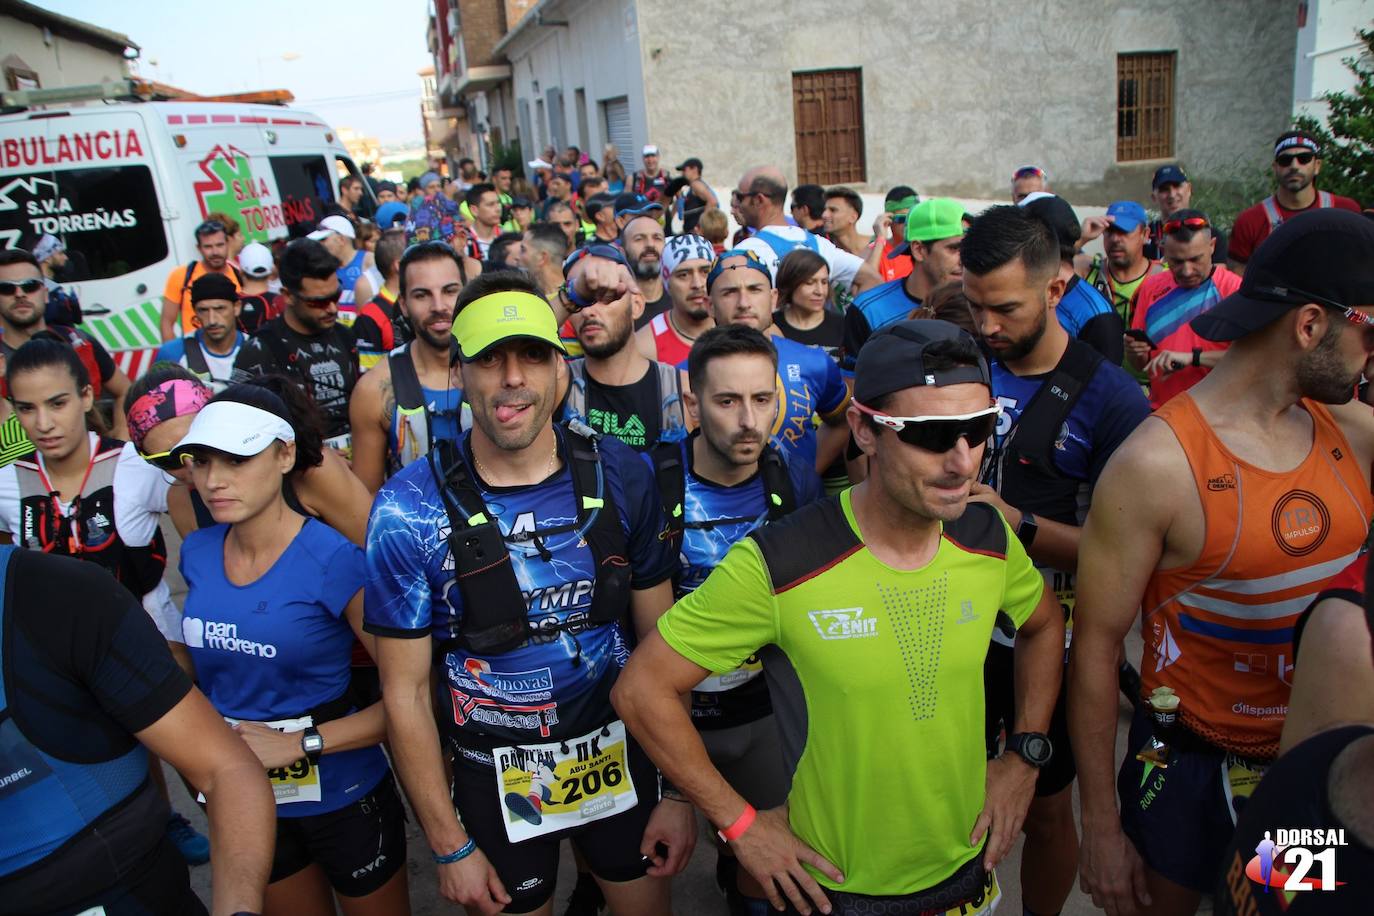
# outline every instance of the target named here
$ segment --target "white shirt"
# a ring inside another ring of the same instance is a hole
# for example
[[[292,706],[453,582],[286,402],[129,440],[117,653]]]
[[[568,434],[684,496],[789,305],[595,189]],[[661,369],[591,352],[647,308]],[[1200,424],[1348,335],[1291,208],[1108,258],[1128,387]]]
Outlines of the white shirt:
[[[116,462],[113,487],[115,499],[115,525],[120,540],[127,546],[145,546],[152,542],[161,517],[167,508],[166,493],[173,479],[141,458],[131,442],[125,444]],[[164,577],[154,589],[142,597],[142,604],[166,639],[181,642],[180,613],[171,599],[170,590]],[[0,469],[0,529],[17,535],[20,528],[20,493],[16,467],[12,464]],[[70,502],[59,502],[58,509],[65,518],[70,512]],[[99,436],[88,432],[92,452],[99,446]],[[40,466],[45,466],[40,452],[36,457]]]
[[[788,242],[795,242],[797,247],[806,247],[808,234],[814,239],[817,251],[828,263],[831,284],[846,289],[851,286],[864,263],[862,259],[843,250],[826,239],[798,226],[782,225],[773,225],[759,229],[754,235],[740,243],[737,248],[756,252],[769,268],[776,284],[777,271],[780,260],[771,246],[757,236],[766,233]]]

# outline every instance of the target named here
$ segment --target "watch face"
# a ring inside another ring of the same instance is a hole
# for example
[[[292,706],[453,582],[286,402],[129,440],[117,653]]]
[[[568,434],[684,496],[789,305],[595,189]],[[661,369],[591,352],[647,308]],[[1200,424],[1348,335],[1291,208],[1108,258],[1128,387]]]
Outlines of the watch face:
[[[1047,763],[1051,756],[1051,744],[1047,738],[1037,735],[1030,735],[1025,739],[1022,749],[1027,759],[1040,764]]]
[[[303,741],[303,746],[307,753],[316,753],[323,749],[323,740],[321,736],[317,735],[311,735],[305,737]]]

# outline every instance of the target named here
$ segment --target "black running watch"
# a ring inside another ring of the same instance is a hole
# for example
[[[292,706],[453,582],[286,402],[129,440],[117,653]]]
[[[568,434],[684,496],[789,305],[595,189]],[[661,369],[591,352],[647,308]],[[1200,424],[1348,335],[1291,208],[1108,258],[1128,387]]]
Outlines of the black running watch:
[[[1037,769],[1044,767],[1051,760],[1053,753],[1052,741],[1043,733],[1016,733],[1008,737],[1006,743],[1006,751],[1016,753],[1031,766]]]
[[[317,728],[310,726],[303,730],[301,741],[302,751],[312,765],[317,764],[324,749],[324,740]]]
[[[1035,516],[1031,512],[1023,510],[1021,520],[1015,532],[1018,539],[1027,550],[1031,547],[1038,533],[1038,523]]]

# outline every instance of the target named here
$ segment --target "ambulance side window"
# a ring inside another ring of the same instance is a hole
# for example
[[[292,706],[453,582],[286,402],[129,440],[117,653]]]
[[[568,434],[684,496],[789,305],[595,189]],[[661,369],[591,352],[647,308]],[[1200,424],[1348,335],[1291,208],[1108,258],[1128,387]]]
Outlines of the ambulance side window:
[[[10,175],[0,181],[0,197],[15,205],[0,211],[0,245],[31,249],[44,234],[58,238],[67,249],[68,261],[58,272],[59,283],[120,277],[166,259],[168,247],[152,173],[145,164],[36,172],[29,175]]]
[[[283,212],[290,239],[302,237],[314,229],[315,225],[325,214],[325,204],[335,201],[334,184],[329,173],[329,162],[321,155],[304,155],[300,156],[270,156],[269,158],[282,202]]]
[[[370,183],[350,158],[336,154],[335,159],[336,173],[339,180],[349,176],[355,176],[363,182],[363,196],[358,207],[358,214],[369,218],[375,213],[377,205],[373,191]]]

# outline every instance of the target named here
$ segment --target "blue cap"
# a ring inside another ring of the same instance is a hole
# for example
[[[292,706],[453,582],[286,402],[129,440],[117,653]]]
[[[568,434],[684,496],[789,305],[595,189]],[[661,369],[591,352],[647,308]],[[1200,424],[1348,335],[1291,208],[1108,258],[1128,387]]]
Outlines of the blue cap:
[[[562,267],[563,274],[566,279],[574,265],[586,257],[597,257],[616,262],[629,269],[629,264],[622,249],[618,245],[603,243],[594,243],[576,249],[566,257]]]
[[[396,201],[381,205],[378,209],[375,216],[375,221],[378,227],[384,230],[393,228],[398,220],[403,222],[409,216],[409,208],[406,204]]]
[[[1161,185],[1174,183],[1181,184],[1189,180],[1181,168],[1175,165],[1168,165],[1158,168],[1154,174],[1152,182],[1152,190],[1157,190]]]
[[[1106,212],[1107,216],[1112,218],[1113,227],[1123,232],[1129,233],[1148,221],[1147,213],[1141,205],[1133,201],[1116,201],[1109,205]]]
[[[426,171],[420,178],[420,187],[422,190],[428,185],[442,180],[438,173],[434,171]]]

